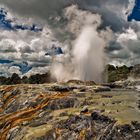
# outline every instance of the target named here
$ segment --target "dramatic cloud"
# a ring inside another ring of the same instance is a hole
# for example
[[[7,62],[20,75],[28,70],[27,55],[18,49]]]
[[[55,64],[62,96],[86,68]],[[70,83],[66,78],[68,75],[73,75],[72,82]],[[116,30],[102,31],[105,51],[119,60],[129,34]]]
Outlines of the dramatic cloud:
[[[97,46],[103,46],[99,50],[103,47],[106,51],[105,50],[106,54],[103,53],[102,56],[108,56],[108,62],[115,64],[120,65],[124,64],[131,65],[139,63],[140,57],[140,51],[139,47],[140,43],[139,38],[140,40],[140,26],[138,22],[134,21],[130,23],[126,21],[128,16],[131,13],[134,6],[134,1],[130,0],[40,0],[0,0],[0,5],[8,11],[5,21],[12,22],[12,27],[16,27],[18,25],[28,25],[28,29],[35,28],[34,24],[38,25],[44,29],[39,32],[32,32],[32,30],[18,30],[14,31],[4,30],[0,22],[0,64],[1,66],[0,71],[3,75],[4,71],[4,67],[8,74],[12,71],[17,71],[22,74],[23,73],[19,64],[23,64],[23,62],[27,62],[29,64],[26,66],[24,65],[25,72],[29,68],[31,69],[25,74],[31,74],[39,72],[46,72],[54,61],[60,66],[56,73],[62,72],[65,73],[65,77],[69,77],[69,70],[73,72],[71,65],[73,65],[73,58],[77,60],[75,53],[80,52],[81,48],[76,46],[83,45],[86,41],[82,41],[87,39],[87,47],[85,53],[92,59],[91,55],[96,53],[94,49],[100,54],[104,51],[98,52]],[[67,65],[68,69],[67,67],[64,71],[62,64]],[[82,61],[86,63],[90,62],[86,58]],[[86,78],[81,77],[83,73],[78,75],[82,79]],[[88,74],[91,72],[87,70]],[[78,65],[80,62],[75,63]],[[58,56],[54,55],[61,54]],[[98,42],[103,42],[100,44]],[[13,63],[16,65],[11,65]],[[86,37],[89,35],[89,38]]]
[[[115,44],[113,44],[111,48],[110,46],[108,50],[107,50],[109,55],[111,56],[109,57],[113,59],[113,63],[115,61],[118,61],[117,64],[120,62],[120,64],[124,64],[131,65],[139,64],[140,63],[139,59],[140,61],[140,49],[139,47],[140,43],[138,34],[131,28],[128,29],[124,32],[120,34],[118,34],[116,40]],[[117,47],[115,46],[116,44],[117,46]]]
[[[21,31],[23,30],[17,31],[10,31],[4,30],[6,31],[1,30],[0,39],[0,64],[4,64],[7,68],[6,67],[5,72],[6,76],[9,71],[8,70],[8,68],[10,68],[14,66],[15,69],[15,67],[20,70],[18,71],[23,74],[24,74],[33,69],[39,67],[49,66],[52,58],[49,56],[45,55],[51,47],[55,45],[56,47],[60,45],[55,39],[52,34],[50,30],[46,27],[45,26],[42,32],[41,32]],[[3,71],[2,68],[0,68],[0,71]]]
[[[17,0],[11,0],[13,1],[9,0],[0,0],[0,3],[10,8],[12,11],[22,15],[26,17],[31,17],[29,16],[44,18],[42,19],[47,19],[51,17],[49,16],[57,16],[64,7],[65,5],[70,3],[73,0],[40,0],[42,1],[38,0],[19,0],[21,1]]]
[[[41,2],[38,0],[29,0],[31,1],[25,0],[4,0],[0,0],[0,3],[7,6],[8,7],[14,12],[26,17],[38,17],[48,21],[46,22],[53,24],[55,27],[55,22],[60,19],[63,15],[63,13],[62,12],[64,7],[70,4],[77,4],[80,8],[94,12],[99,14],[102,15],[103,21],[103,26],[107,26],[106,25],[110,26],[115,30],[120,30],[124,27],[122,26],[127,26],[126,23],[125,11],[128,6],[128,0],[114,0],[116,1],[108,0],[107,1],[101,0],[50,0],[42,0]]]

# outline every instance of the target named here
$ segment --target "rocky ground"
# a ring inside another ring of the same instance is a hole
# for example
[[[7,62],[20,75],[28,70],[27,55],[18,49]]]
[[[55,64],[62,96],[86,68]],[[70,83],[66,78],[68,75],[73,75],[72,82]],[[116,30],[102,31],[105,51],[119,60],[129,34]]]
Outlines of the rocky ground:
[[[0,140],[140,140],[140,92],[130,89],[118,88],[113,89],[108,86],[101,86],[97,85],[93,82],[70,81],[66,83],[56,83],[37,85],[24,85],[4,86],[0,86]]]

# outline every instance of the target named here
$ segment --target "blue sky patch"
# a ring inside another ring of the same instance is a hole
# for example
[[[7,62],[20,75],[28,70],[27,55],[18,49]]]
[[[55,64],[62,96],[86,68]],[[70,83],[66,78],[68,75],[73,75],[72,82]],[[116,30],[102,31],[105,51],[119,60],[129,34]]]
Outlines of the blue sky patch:
[[[0,64],[9,64],[13,62],[15,61],[10,60],[6,60],[0,59]]]
[[[14,66],[21,68],[20,69],[20,71],[23,75],[24,74],[31,70],[33,68],[30,66],[29,65],[27,62],[23,62],[21,63],[15,63],[11,65]]]
[[[137,20],[135,21],[140,21],[140,0],[135,0],[135,5],[132,11],[132,12],[128,17],[128,21]]]
[[[19,67],[19,71],[23,74],[25,74],[32,69],[32,66],[28,66],[30,65],[28,63],[23,61],[24,62],[18,63],[11,60],[6,60],[0,59],[0,64],[7,64],[9,68],[15,66],[15,67]],[[1,74],[0,73],[0,75],[1,75]]]
[[[49,49],[45,55],[53,56],[57,55],[64,54],[61,48],[59,47],[57,47],[53,46],[50,50]]]
[[[28,25],[23,25],[11,24],[15,22],[6,18],[7,16],[7,11],[4,10],[6,9],[1,8],[0,11],[0,28],[6,29],[9,30],[28,30],[36,32],[42,31],[42,28],[36,26],[38,25],[34,24],[30,26]]]

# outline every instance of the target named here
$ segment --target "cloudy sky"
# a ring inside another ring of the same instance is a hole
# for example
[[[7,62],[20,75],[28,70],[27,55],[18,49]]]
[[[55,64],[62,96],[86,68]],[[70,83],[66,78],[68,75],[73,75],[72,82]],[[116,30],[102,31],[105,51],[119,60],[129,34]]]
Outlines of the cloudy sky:
[[[134,7],[135,3],[134,0],[0,0],[0,68],[0,75],[8,76],[15,72],[21,75],[28,75],[38,73],[44,73],[48,71],[55,58],[60,64],[59,60],[65,59],[65,57],[69,57],[74,42],[80,33],[82,27],[90,23],[90,24],[99,23],[97,29],[100,33],[105,30],[110,30],[108,31],[112,33],[106,35],[106,40],[109,40],[109,42],[105,47],[105,52],[108,58],[108,62],[116,65],[134,65],[140,63],[140,25],[139,21],[134,20],[140,20],[137,12],[134,11]],[[94,16],[94,23],[90,18]],[[136,1],[140,4],[139,0]]]

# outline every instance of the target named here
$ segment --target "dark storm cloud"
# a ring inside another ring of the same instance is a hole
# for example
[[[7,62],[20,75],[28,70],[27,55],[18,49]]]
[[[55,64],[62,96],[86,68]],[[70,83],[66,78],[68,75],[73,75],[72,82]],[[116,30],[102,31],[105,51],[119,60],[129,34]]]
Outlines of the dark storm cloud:
[[[37,16],[43,19],[47,19],[47,21],[50,17],[51,16],[60,16],[62,13],[63,8],[69,5],[70,4],[78,4],[79,8],[80,8],[91,11],[97,13],[101,14],[103,19],[103,26],[111,26],[112,29],[116,31],[123,29],[121,28],[128,25],[126,24],[125,20],[127,19],[123,19],[122,10],[128,6],[128,0],[114,0],[116,1],[110,0],[40,0],[16,0],[0,0],[0,3],[5,5],[7,6],[14,11],[15,11],[19,14],[21,14],[27,16]]]
[[[128,7],[129,0],[105,0],[107,1],[103,0],[82,0],[82,3],[80,0],[79,4],[81,8],[95,12],[97,12],[102,15],[103,23],[103,27],[108,26],[109,26],[115,31],[119,31],[123,29],[124,27],[128,27],[128,24],[126,22],[126,17],[125,13],[122,13],[122,11]]]
[[[40,0],[42,1],[38,0],[0,0],[0,3],[5,5],[7,6],[14,11],[18,12],[18,14],[21,14],[27,16],[36,16],[40,17],[44,19],[49,19],[47,18],[51,15],[55,15],[59,14],[59,13],[63,8],[65,5],[69,3],[69,0]]]
[[[109,53],[116,50],[121,50],[122,49],[122,45],[119,43],[114,41],[112,42],[111,42],[109,46],[106,47],[107,54],[108,53]]]
[[[119,59],[126,60],[127,59],[128,60],[131,56],[130,52],[128,50],[122,49],[124,50],[118,51],[115,53],[111,53],[109,54],[112,59]]]

